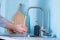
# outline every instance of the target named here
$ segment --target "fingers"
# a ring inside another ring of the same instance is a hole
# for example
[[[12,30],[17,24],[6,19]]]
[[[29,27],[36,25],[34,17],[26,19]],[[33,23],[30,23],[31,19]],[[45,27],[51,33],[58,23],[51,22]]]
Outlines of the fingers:
[[[16,31],[20,34],[25,34],[27,32],[21,28],[20,29]]]
[[[8,31],[14,33],[16,33],[23,34],[27,32],[27,30],[20,25],[15,25],[11,26],[11,28],[8,27],[10,25],[7,25],[8,28]]]

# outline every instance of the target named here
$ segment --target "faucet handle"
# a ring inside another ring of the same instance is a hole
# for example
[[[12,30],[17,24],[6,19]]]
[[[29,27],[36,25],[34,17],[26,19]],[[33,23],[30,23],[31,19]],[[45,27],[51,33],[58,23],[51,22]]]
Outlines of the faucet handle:
[[[44,32],[46,32],[46,29],[42,26],[40,30],[40,34],[41,32],[40,36],[43,37],[44,36]]]
[[[40,31],[45,32],[47,30],[43,27],[42,26]]]

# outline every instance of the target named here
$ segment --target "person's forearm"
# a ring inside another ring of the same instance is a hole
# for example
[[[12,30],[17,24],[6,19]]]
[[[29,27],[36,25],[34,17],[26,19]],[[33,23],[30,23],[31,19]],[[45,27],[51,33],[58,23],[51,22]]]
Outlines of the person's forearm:
[[[0,27],[5,27],[6,26],[6,22],[4,21],[2,16],[0,16]]]
[[[0,27],[5,27],[3,28],[9,27],[7,28],[12,28],[13,25],[14,27],[14,24],[6,19],[4,17],[0,16]],[[7,27],[7,25],[8,25],[8,26]]]

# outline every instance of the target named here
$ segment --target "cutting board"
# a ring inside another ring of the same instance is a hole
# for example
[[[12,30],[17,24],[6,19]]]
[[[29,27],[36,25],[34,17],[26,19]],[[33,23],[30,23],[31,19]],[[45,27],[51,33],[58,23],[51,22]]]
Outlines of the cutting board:
[[[27,31],[27,29],[25,23],[25,18],[21,11],[20,12],[20,8],[21,4],[19,4],[18,9],[14,16],[13,15],[13,19],[12,22],[17,25],[23,24],[22,25],[22,29],[26,31]],[[15,30],[13,31],[9,31],[15,33],[17,31]],[[8,27],[7,29],[9,29]]]

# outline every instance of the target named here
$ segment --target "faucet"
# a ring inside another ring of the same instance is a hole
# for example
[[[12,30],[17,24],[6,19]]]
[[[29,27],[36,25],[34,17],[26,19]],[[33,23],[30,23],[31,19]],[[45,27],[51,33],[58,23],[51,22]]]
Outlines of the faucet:
[[[40,37],[43,37],[45,32],[46,34],[44,35],[48,35],[46,36],[50,35],[50,34],[46,32],[46,30],[44,26],[44,13],[45,13],[43,9],[40,7],[35,7],[31,6],[33,7],[29,7],[26,13],[27,13],[26,16],[27,16],[30,9],[32,8],[36,8],[41,10],[42,12],[42,26],[40,28]]]

